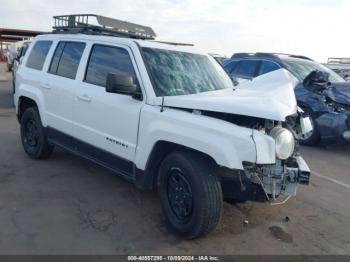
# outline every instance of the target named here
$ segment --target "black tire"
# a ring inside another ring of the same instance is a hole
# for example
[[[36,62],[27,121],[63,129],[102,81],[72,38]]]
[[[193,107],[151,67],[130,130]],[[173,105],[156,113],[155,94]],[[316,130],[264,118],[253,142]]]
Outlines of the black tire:
[[[38,159],[42,159],[46,158],[50,156],[52,152],[54,147],[48,143],[47,137],[44,129],[41,122],[40,116],[36,108],[31,107],[31,108],[26,109],[21,118],[21,138],[23,147],[25,151],[31,158]]]
[[[315,114],[314,113],[311,109],[306,108],[302,108],[305,113],[305,114],[309,116],[311,121],[312,121],[313,129],[312,134],[306,137],[300,137],[299,140],[300,144],[308,146],[312,146],[317,145],[320,141],[320,134],[315,120],[316,118]]]
[[[221,218],[223,203],[223,198],[220,180],[214,172],[214,165],[202,156],[196,153],[184,151],[185,152],[174,152],[169,154],[163,161],[159,169],[159,192],[163,211],[167,223],[172,230],[186,239],[194,239],[205,235],[216,228]]]

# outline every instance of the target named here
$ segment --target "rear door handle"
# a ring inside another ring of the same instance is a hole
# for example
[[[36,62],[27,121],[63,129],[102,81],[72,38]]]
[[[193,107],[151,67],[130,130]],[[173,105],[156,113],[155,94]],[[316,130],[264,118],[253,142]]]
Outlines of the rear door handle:
[[[51,89],[51,85],[48,83],[42,83],[42,85],[41,86],[46,89]]]
[[[91,102],[91,98],[86,94],[81,94],[83,95],[79,95],[77,98],[82,101],[89,102]]]

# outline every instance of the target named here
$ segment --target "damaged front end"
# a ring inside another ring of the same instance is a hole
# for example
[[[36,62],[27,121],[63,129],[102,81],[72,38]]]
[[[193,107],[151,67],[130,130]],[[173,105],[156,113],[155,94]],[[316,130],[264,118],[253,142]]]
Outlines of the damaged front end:
[[[308,185],[310,177],[310,170],[305,162],[301,156],[295,156],[290,158],[286,161],[277,160],[275,165],[249,165],[245,166],[244,174],[248,179],[252,183],[258,186],[260,186],[267,200],[271,200],[275,201],[279,196],[283,196],[288,197],[296,195],[298,184]]]
[[[263,132],[274,139],[276,148],[276,160],[274,164],[259,164],[247,162],[243,162],[243,166],[244,170],[235,171],[226,169],[220,171],[223,191],[225,198],[241,201],[251,200],[252,201],[269,201],[274,205],[286,202],[292,196],[296,196],[298,184],[308,185],[310,178],[310,169],[304,160],[300,155],[298,151],[298,138],[301,133],[308,132],[311,127],[310,122],[308,118],[303,118],[300,111],[297,116],[288,117],[284,123],[266,120],[264,128],[255,131]],[[257,145],[257,156],[261,152]],[[254,140],[254,131],[252,137]]]
[[[298,184],[308,185],[310,180],[310,169],[301,156],[297,155],[285,161],[277,160],[275,165],[257,165],[250,163],[245,163],[244,167],[244,171],[221,170],[221,181],[224,197],[224,198],[239,201],[255,201],[260,202],[269,201],[275,204],[286,202],[283,200],[280,202],[276,202],[277,198],[289,198],[296,195]]]

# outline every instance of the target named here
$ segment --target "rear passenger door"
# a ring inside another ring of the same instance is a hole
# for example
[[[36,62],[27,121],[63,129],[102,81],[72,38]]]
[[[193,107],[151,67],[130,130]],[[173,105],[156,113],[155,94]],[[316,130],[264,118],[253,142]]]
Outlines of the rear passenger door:
[[[86,64],[85,72],[81,79],[80,88],[74,103],[74,137],[78,139],[77,144],[78,151],[111,169],[121,171],[118,173],[129,175],[132,171],[132,163],[134,159],[137,141],[139,118],[140,112],[143,102],[134,99],[129,95],[111,93],[107,93],[105,89],[107,76],[108,73],[131,75],[135,84],[140,85],[140,79],[134,59],[131,51],[127,46],[119,45],[94,43],[86,56],[83,63]]]
[[[58,143],[68,146],[71,146],[70,136],[73,136],[73,128],[72,124],[73,116],[73,100],[75,99],[80,81],[77,81],[76,77],[80,61],[86,45],[84,42],[61,41],[58,42],[49,65],[45,80],[42,84],[45,94],[47,121],[49,128],[50,136],[56,139]]]

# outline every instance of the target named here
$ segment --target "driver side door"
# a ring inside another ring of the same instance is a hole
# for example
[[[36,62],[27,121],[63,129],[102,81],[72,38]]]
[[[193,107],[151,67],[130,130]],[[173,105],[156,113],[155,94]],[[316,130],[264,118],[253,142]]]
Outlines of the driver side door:
[[[122,175],[129,176],[132,172],[133,164],[137,142],[139,118],[140,112],[143,105],[143,101],[133,99],[130,95],[111,93],[107,93],[105,88],[108,73],[129,75],[133,78],[134,84],[139,85],[139,77],[131,50],[126,46],[110,44],[110,45],[95,43],[90,45],[90,52],[85,56],[86,66],[79,90],[77,92],[73,107],[73,135],[77,140],[76,146],[78,151],[108,168],[113,169]]]

